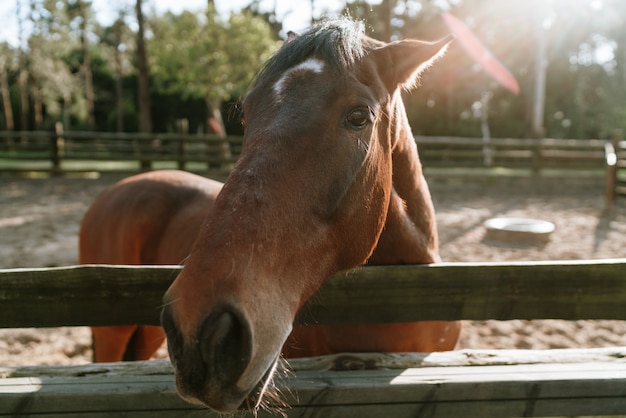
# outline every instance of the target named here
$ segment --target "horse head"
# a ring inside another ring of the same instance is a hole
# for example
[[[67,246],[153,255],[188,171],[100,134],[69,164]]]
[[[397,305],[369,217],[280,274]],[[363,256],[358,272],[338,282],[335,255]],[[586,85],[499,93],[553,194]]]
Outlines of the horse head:
[[[430,43],[411,40],[383,43],[364,36],[362,24],[343,19],[323,23],[286,42],[260,72],[243,102],[245,128],[243,152],[224,186],[202,228],[183,269],[165,295],[162,319],[176,376],[178,390],[183,397],[224,413],[255,407],[265,391],[299,308],[315,293],[328,275],[364,264],[373,253],[386,222],[392,194],[394,151],[413,141],[399,91],[415,84],[419,73],[444,51],[450,39]]]

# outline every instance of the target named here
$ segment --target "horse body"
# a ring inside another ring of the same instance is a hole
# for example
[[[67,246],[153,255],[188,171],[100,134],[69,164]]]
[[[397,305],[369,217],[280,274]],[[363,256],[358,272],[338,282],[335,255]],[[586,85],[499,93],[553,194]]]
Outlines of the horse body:
[[[80,264],[173,265],[181,263],[189,254],[193,243],[223,183],[181,171],[167,170],[141,174],[125,179],[103,192],[86,213],[81,226],[80,245]],[[323,355],[341,352],[426,352],[448,350],[455,347],[458,323],[430,321],[397,324],[337,325],[317,325],[295,326],[283,348],[283,355],[288,358]],[[368,263],[373,265],[413,263],[430,263],[438,261],[434,217],[423,216],[433,211],[427,192],[427,187],[424,182],[421,187],[424,192],[415,204],[407,205],[394,189],[387,217],[387,224]],[[161,326],[104,326],[92,328],[94,343],[94,361],[106,362],[149,359],[160,346],[165,338]],[[421,229],[406,226],[425,220]],[[413,181],[413,177],[401,175],[399,181]]]
[[[158,265],[179,264],[188,256],[193,242],[222,185],[221,183],[182,171],[167,170],[140,174],[121,181],[103,192],[91,206],[85,215],[81,224],[79,240],[79,260],[81,264],[123,264],[128,265],[151,264]],[[163,342],[165,337],[161,327],[153,326],[92,327],[94,355],[94,361],[105,362],[128,360],[144,360],[150,358]]]

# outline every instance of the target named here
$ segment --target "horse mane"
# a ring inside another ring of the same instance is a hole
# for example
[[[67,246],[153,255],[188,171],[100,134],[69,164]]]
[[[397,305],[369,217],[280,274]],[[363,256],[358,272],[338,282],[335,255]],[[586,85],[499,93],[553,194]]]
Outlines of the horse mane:
[[[267,61],[257,75],[254,85],[258,85],[264,82],[275,80],[279,78],[289,69],[314,56],[324,61],[334,73],[340,74],[351,68],[353,64],[363,57],[364,53],[363,43],[364,35],[364,24],[344,17],[336,19],[323,21],[312,27],[306,32],[297,36],[291,41],[286,41],[276,54]]]

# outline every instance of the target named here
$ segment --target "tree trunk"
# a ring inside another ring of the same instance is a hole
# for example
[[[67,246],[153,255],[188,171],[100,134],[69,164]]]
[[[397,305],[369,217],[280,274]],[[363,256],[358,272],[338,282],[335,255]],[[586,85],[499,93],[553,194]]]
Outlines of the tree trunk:
[[[206,98],[207,111],[208,117],[207,123],[208,127],[208,132],[213,133],[222,138],[226,139],[226,132],[220,108],[220,102],[218,99]],[[218,143],[217,146],[211,147],[213,152],[209,152],[209,158],[215,157],[219,162],[208,161],[209,168],[231,168],[232,164],[230,162],[232,155],[228,141],[225,140]]]
[[[119,50],[119,45],[116,45],[115,52],[116,71],[115,78],[115,83],[116,105],[117,113],[116,126],[117,132],[124,132],[124,108],[123,85],[122,56]]]
[[[124,94],[123,90],[124,68],[124,60],[123,54],[120,48],[123,43],[122,39],[124,38],[125,14],[124,8],[120,8],[118,11],[118,17],[113,26],[113,35],[111,39],[114,50],[113,58],[114,60],[116,108],[116,128],[117,132],[124,132]]]
[[[537,44],[535,60],[535,69],[533,104],[533,109],[531,121],[531,128],[533,137],[538,139],[545,137],[544,114],[546,87],[546,82],[548,62],[546,48],[546,34],[543,26],[543,15],[541,11],[536,11],[535,33]]]
[[[208,132],[215,134],[221,137],[226,137],[226,132],[220,108],[221,104],[220,99],[208,98],[206,100],[208,119],[207,123],[208,127]]]
[[[62,123],[64,127],[70,127],[70,117],[71,99],[71,95],[67,93],[64,93],[63,97],[62,116]]]
[[[87,30],[87,12],[84,4],[82,0],[77,0],[77,4],[79,9],[79,14],[81,18],[80,34],[83,56],[82,70],[85,83],[85,96],[87,104],[87,109],[88,113],[87,120],[87,125],[89,130],[93,130],[95,127],[95,103],[93,81],[93,76],[91,66],[91,60],[89,50],[89,44]]]
[[[15,128],[14,123],[14,119],[9,89],[8,80],[8,73],[4,64],[0,69],[0,89],[2,93],[2,100],[4,113],[5,125],[5,129],[8,131],[14,131]],[[14,147],[14,138],[8,137],[6,140],[7,148],[12,150]]]
[[[5,126],[6,130],[13,131],[15,128],[14,123],[14,119],[11,101],[9,88],[8,81],[8,73],[4,65],[0,70],[0,88],[2,92],[2,100],[5,119]]]
[[[115,80],[116,102],[117,115],[116,116],[116,128],[117,132],[124,132],[124,107],[123,86],[123,82],[121,74],[117,74]]]
[[[19,49],[19,68],[18,83],[20,95],[20,130],[25,131],[28,129],[28,111],[29,107],[28,100],[27,83],[28,75],[26,69],[26,55],[24,51],[24,45],[23,41],[24,33],[24,23],[20,12],[21,10],[21,4],[20,0],[16,0],[16,16],[18,29]],[[26,142],[26,138],[21,138],[21,142]]]
[[[25,61],[26,61],[24,52],[22,50],[21,55],[23,58],[20,59],[20,69],[18,78],[18,82],[20,94],[20,128],[23,132],[28,130],[28,124],[29,102],[28,97],[27,84],[28,74],[25,68]],[[26,142],[23,138],[21,142]]]
[[[33,81],[33,85],[31,91],[32,92],[34,116],[34,126],[35,130],[41,130],[43,125],[43,105],[41,96],[41,92],[37,74],[34,71],[32,74]]]
[[[149,92],[148,58],[145,46],[144,21],[142,10],[142,0],[136,0],[136,9],[138,25],[137,44],[137,56],[139,76],[138,85],[139,106],[140,118],[140,131],[148,133],[152,132],[152,125],[150,111],[151,106]]]
[[[150,111],[151,106],[149,92],[148,63],[148,59],[145,46],[145,38],[144,19],[142,9],[142,0],[136,0],[136,12],[138,24],[137,43],[138,79],[138,93],[140,120],[140,131],[144,133],[148,133],[152,132],[152,125]],[[141,170],[149,170],[151,167],[151,161],[142,158],[141,163]]]

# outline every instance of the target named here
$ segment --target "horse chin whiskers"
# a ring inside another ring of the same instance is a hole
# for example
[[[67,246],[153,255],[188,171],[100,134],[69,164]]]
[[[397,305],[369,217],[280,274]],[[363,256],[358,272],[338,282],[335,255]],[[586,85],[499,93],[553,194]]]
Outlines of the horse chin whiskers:
[[[241,410],[250,411],[257,417],[259,411],[267,411],[274,414],[286,417],[285,409],[289,407],[288,403],[282,398],[280,390],[275,384],[276,374],[284,372],[284,366],[282,361],[276,360],[256,386],[244,401],[240,407]]]
[[[285,410],[290,406],[282,398],[280,391],[273,385],[268,388],[261,398],[257,403],[256,407],[252,411],[255,416],[258,416],[258,411],[266,411],[274,415],[281,416],[285,418],[288,416]]]

